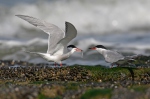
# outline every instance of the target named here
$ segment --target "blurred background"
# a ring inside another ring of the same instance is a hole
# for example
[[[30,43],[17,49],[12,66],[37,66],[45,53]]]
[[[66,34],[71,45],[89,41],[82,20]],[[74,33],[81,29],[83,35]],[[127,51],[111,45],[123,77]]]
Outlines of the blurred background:
[[[78,32],[78,36],[74,40],[69,43],[74,44],[78,47],[84,50],[84,56],[85,57],[81,58],[81,53],[76,53],[71,57],[67,60],[62,62],[71,65],[77,64],[88,65],[94,65],[101,64],[106,66],[110,65],[105,62],[103,58],[98,52],[94,51],[89,51],[87,48],[99,44],[101,44],[112,50],[116,50],[126,56],[130,55],[141,54],[146,55],[150,55],[150,0],[89,0],[0,0],[0,58],[6,60],[10,59],[27,61],[35,63],[48,62],[44,60],[38,56],[29,54],[22,51],[23,49],[33,51],[47,52],[47,41],[48,35],[39,29],[31,25],[25,21],[15,16],[16,14],[20,14],[32,16],[46,21],[54,24],[58,26],[64,30],[65,28],[65,21],[71,22],[76,28]]]

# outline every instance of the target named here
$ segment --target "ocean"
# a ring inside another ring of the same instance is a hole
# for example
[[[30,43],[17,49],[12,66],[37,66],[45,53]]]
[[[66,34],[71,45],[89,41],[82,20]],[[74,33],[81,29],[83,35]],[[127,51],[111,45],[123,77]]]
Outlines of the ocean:
[[[50,63],[38,56],[29,54],[22,51],[24,50],[28,50],[32,51],[45,52],[47,51],[47,43],[48,35],[39,29],[31,25],[27,22],[15,16],[16,14],[20,14],[32,16],[46,21],[52,23],[56,25],[65,31],[65,21],[71,22],[76,28],[78,32],[78,34],[76,38],[72,40],[69,44],[73,44],[80,48],[84,50],[84,57],[82,58],[80,53],[76,52],[68,59],[62,62],[68,65],[80,64],[83,65],[97,65],[102,64],[100,65],[110,66],[110,64],[106,63],[103,57],[97,52],[88,50],[89,47],[99,44],[103,45],[112,50],[116,50],[126,56],[133,55],[150,55],[150,1],[148,0],[87,0],[15,0],[11,1],[7,0],[0,0],[0,58],[3,60],[18,60],[27,61],[35,63]]]

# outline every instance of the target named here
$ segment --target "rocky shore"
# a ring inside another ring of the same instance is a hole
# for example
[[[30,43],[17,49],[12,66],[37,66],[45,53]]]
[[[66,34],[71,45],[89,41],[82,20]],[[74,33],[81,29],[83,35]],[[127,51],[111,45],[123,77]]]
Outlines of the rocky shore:
[[[59,66],[55,66],[52,64],[43,64],[45,63],[37,64],[29,63],[24,61],[6,60],[0,60],[0,93],[1,99],[88,99],[102,99],[100,98],[107,99],[128,99],[126,98],[133,99],[150,99],[150,92],[149,94],[150,88],[150,56],[138,56],[134,57],[134,61],[121,61],[119,67],[108,68],[101,66],[83,66],[79,65],[71,66],[65,66],[61,67]]]

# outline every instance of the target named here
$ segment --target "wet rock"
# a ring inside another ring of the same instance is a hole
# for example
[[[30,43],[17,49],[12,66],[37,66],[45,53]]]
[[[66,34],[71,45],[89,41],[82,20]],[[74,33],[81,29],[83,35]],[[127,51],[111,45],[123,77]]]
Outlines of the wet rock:
[[[4,88],[0,88],[0,92],[2,93],[0,93],[1,99],[37,99],[39,93],[39,89],[34,86],[25,86],[14,85]]]

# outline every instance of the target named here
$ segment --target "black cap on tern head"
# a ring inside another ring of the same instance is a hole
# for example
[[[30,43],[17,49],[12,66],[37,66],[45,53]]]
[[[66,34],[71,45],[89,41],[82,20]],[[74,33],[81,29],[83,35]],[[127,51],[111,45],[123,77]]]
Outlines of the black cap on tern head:
[[[102,45],[98,45],[94,47],[101,48],[105,49],[107,48]]]
[[[75,48],[77,47],[73,45],[69,45],[69,46],[66,47],[68,48]]]

